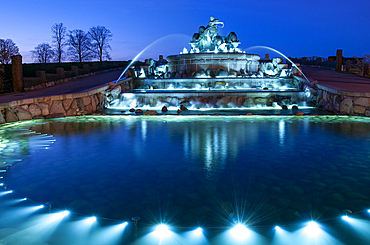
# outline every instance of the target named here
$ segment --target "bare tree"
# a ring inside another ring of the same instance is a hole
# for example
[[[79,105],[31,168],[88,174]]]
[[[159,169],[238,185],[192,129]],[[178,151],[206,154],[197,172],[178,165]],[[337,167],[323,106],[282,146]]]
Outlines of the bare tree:
[[[64,51],[63,50],[63,49],[66,45],[66,36],[67,34],[66,27],[63,27],[63,23],[56,23],[52,26],[51,30],[52,34],[52,41],[55,47],[55,51],[56,57],[55,57],[59,64],[60,63],[61,63]]]
[[[108,49],[111,49],[109,43],[112,39],[112,35],[110,30],[107,29],[103,26],[96,26],[98,27],[94,27],[90,28],[89,33],[88,31],[90,37],[92,41],[92,51],[94,55],[95,58],[99,59],[100,62],[102,62],[104,58],[110,60],[111,58],[108,52]]]
[[[0,63],[4,64],[8,64],[10,62],[11,58],[11,56],[20,54],[19,53],[19,49],[11,39],[5,39],[7,40],[1,39],[0,40]]]
[[[72,61],[77,61],[79,62],[91,60],[92,56],[91,47],[91,41],[87,32],[86,34],[83,30],[76,29],[72,31],[69,31],[68,38],[68,44],[69,46],[68,51],[68,55]]]
[[[42,63],[47,63],[51,62],[55,55],[54,51],[51,46],[47,43],[42,43],[35,47],[34,50],[30,51],[32,54],[32,58],[33,58],[35,62]]]

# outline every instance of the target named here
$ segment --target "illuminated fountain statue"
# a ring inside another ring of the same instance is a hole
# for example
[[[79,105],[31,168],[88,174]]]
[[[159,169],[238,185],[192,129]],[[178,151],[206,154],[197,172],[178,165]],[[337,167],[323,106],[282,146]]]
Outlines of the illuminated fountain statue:
[[[279,57],[268,60],[261,60],[259,55],[245,53],[238,48],[240,43],[235,32],[230,32],[228,36],[220,36],[217,28],[224,28],[224,23],[210,16],[210,20],[206,27],[200,25],[198,33],[194,33],[190,43],[190,52],[185,47],[179,55],[171,55],[164,59],[161,55],[158,61],[151,59],[146,61],[147,65],[140,68],[128,69],[126,77],[132,77],[130,85],[122,85],[123,91],[116,87],[116,91],[108,96],[110,108],[128,109],[133,108],[159,110],[164,107],[175,110],[180,109],[236,109],[255,108],[284,109],[296,106],[301,108],[309,105],[313,98],[314,92],[307,87],[307,82],[295,76],[287,64],[283,64],[283,59]],[[124,84],[127,79],[116,82]]]

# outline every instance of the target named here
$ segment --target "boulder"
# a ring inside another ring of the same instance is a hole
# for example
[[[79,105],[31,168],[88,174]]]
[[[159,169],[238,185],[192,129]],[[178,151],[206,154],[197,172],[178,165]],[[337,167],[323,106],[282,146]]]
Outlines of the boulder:
[[[84,104],[84,100],[81,98],[77,98],[76,101],[78,111],[82,111],[80,112],[84,111],[85,106]]]
[[[99,102],[97,97],[96,95],[92,95],[91,98],[91,102],[92,108],[94,112],[97,111],[97,107]]]
[[[39,116],[43,113],[42,112],[40,108],[37,104],[31,104],[28,109],[29,113],[31,114],[34,119],[35,116]]]
[[[92,105],[90,104],[89,104],[85,106],[84,111],[86,114],[91,114],[93,111]]]
[[[49,107],[48,103],[42,103],[38,104],[38,105],[41,110],[41,115],[45,116],[49,115],[50,111],[49,113]]]
[[[146,111],[145,111],[143,115],[158,115],[158,112],[156,111],[152,111],[148,110]]]
[[[359,114],[364,114],[366,110],[366,107],[357,105],[356,104],[353,108],[354,113]]]
[[[333,112],[334,110],[334,108],[332,104],[328,103],[327,103],[324,108],[327,112],[328,111]]]
[[[365,107],[369,107],[370,105],[370,98],[367,98],[362,97],[354,99],[354,101],[353,101],[355,105],[357,105]]]
[[[3,115],[4,114],[0,112],[0,124],[2,124],[6,123],[6,121]]]
[[[50,109],[50,114],[64,114],[65,116],[65,111],[63,107],[62,101],[53,101],[51,106]]]
[[[352,113],[353,109],[353,105],[352,98],[350,97],[346,97],[342,102],[340,105],[340,112],[344,114],[348,114]]]
[[[91,100],[90,96],[86,96],[88,97],[84,97],[82,98],[85,106],[89,104],[91,104]]]
[[[142,114],[144,112],[140,109],[138,109],[134,111],[136,112],[134,113],[138,114]]]
[[[15,122],[19,121],[19,120],[14,110],[15,109],[10,108],[6,108],[5,111],[5,118],[6,122]]]
[[[136,109],[132,108],[128,111],[133,112],[135,112],[135,110]]]
[[[69,108],[72,109],[77,109],[78,108],[77,104],[76,99],[74,99],[71,104]]]
[[[181,111],[185,111],[188,110],[184,105],[180,105],[180,109]]]
[[[17,116],[20,121],[29,120],[33,119],[32,118],[32,115],[26,110],[23,109],[19,107],[18,106],[15,110]]]
[[[73,100],[71,99],[66,99],[64,100],[63,101],[63,106],[65,110],[68,110],[69,109],[71,105]]]

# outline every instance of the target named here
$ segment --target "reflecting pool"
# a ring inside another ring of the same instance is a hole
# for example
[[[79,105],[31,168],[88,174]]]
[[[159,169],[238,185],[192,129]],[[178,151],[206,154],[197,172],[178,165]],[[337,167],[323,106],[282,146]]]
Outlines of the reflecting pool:
[[[140,225],[170,224],[175,227],[189,228],[220,229],[241,223],[253,228],[268,228],[277,225],[285,226],[296,225],[309,220],[326,222],[336,220],[348,209],[355,213],[370,209],[370,119],[360,117],[318,116],[147,116],[87,116],[83,117],[39,120],[0,127],[0,147],[1,167],[10,166],[3,176],[6,187],[38,204],[48,204],[52,210],[68,209],[71,213],[86,217],[94,215],[114,222],[130,220],[134,216],[140,216]]]

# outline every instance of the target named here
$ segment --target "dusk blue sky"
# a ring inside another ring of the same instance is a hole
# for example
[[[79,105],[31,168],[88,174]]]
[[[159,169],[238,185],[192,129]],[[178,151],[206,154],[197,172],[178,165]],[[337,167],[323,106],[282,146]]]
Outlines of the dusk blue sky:
[[[112,32],[113,38],[110,44],[112,48],[110,52],[113,60],[127,60],[132,59],[142,50],[153,42],[156,42],[143,53],[139,60],[152,57],[156,59],[160,53],[165,56],[181,52],[184,47],[189,48],[189,41],[194,32],[198,31],[199,26],[208,24],[209,17],[213,16],[224,23],[225,27],[218,32],[225,37],[229,32],[234,31],[241,43],[240,50],[245,50],[249,47],[258,45],[269,46],[291,57],[316,56],[327,57],[335,54],[337,49],[343,49],[344,57],[361,56],[370,53],[370,33],[369,29],[370,17],[370,0],[309,0],[305,1],[289,0],[246,0],[242,1],[200,0],[165,1],[161,0],[139,0],[135,1],[113,0],[73,0],[56,1],[50,0],[0,0],[1,17],[0,32],[0,39],[12,39],[18,47],[25,63],[32,62],[30,51],[39,44],[45,42],[52,43],[51,34],[51,26],[55,23],[63,23],[67,30],[80,29],[87,31],[93,26],[104,26]],[[249,53],[257,53],[262,56],[268,52],[272,56],[277,56],[270,51],[260,50],[248,50]]]

